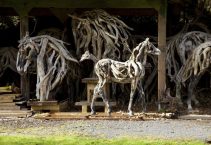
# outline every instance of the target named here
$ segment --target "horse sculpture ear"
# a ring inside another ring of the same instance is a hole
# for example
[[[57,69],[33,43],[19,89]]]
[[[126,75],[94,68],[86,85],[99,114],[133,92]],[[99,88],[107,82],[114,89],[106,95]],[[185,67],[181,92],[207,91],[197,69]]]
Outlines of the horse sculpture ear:
[[[149,38],[146,38],[145,41],[149,41]]]

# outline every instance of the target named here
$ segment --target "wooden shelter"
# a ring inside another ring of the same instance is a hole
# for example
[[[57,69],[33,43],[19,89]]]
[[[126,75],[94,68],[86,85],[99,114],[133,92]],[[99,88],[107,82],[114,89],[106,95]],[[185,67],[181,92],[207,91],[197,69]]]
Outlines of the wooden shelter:
[[[56,16],[60,21],[64,21],[67,17],[67,13],[72,11],[75,9],[80,8],[84,9],[89,8],[97,8],[110,9],[114,13],[121,13],[126,12],[131,15],[141,15],[158,14],[158,46],[162,52],[158,59],[158,101],[160,98],[162,93],[165,89],[166,85],[166,74],[165,59],[166,53],[165,49],[166,43],[166,28],[167,6],[167,0],[108,0],[76,0],[41,0],[0,0],[0,15],[16,15],[20,16],[20,38],[24,37],[27,32],[28,32],[29,28],[29,16],[44,15],[48,15],[50,10],[50,13]],[[22,93],[27,99],[29,96],[29,80],[27,76],[22,76],[21,81],[21,87]]]

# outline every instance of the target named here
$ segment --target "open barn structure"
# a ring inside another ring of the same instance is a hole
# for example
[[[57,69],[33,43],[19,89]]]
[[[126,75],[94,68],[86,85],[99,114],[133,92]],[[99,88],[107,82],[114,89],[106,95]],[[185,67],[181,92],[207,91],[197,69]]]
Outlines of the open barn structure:
[[[105,0],[69,0],[44,0],[40,1],[30,0],[0,0],[0,16],[19,16],[19,39],[21,39],[27,34],[33,34],[36,28],[36,22],[33,21],[34,18],[39,17],[43,19],[49,20],[49,24],[55,23],[59,23],[60,27],[63,27],[69,17],[68,14],[72,14],[74,12],[78,12],[80,13],[87,10],[96,9],[102,9],[113,15],[128,16],[128,17],[133,16],[141,17],[142,16],[156,16],[158,21],[157,22],[157,28],[154,30],[157,30],[157,37],[158,47],[161,51],[161,55],[158,56],[158,68],[157,97],[159,101],[161,99],[162,95],[166,88],[166,66],[165,62],[166,54],[166,43],[167,5],[167,0]],[[31,82],[28,74],[20,76],[20,83],[21,93],[27,100],[30,99],[30,88]],[[58,22],[51,21],[51,17],[56,18]],[[10,36],[14,34],[4,34]],[[158,105],[158,109],[160,109],[160,105]]]

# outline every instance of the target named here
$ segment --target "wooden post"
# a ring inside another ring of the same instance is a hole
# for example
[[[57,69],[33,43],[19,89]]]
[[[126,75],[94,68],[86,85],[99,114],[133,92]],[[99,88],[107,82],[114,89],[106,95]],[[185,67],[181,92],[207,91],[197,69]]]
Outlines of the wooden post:
[[[26,100],[29,100],[30,94],[30,87],[29,74],[24,74],[26,75],[21,76],[21,92],[23,96]],[[26,12],[22,13],[20,15],[20,39],[24,37],[26,34],[27,33],[29,32],[28,23],[28,13]]]
[[[167,7],[167,3],[165,0],[160,6],[160,8],[158,12],[158,47],[161,51],[161,55],[158,56],[158,110],[160,110],[161,109],[160,102],[162,95],[166,88],[166,59],[165,61],[166,55],[166,27]]]

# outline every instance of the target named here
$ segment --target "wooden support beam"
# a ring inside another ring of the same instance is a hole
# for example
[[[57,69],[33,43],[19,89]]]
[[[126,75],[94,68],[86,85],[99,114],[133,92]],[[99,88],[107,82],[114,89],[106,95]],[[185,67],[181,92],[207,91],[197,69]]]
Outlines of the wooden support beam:
[[[159,8],[160,3],[166,0],[100,0],[102,1],[96,0],[1,0],[0,2],[0,6],[3,7],[19,7],[23,6],[28,7],[50,8]]]
[[[67,9],[63,9],[59,8],[61,9],[55,8],[50,8],[50,10],[54,15],[55,16],[60,20],[60,22],[64,24],[67,18],[68,18],[68,14],[72,12],[71,11],[75,10],[73,9],[71,10]]]
[[[19,11],[20,17],[20,39],[24,37],[28,32],[29,34],[29,30],[27,29],[29,29],[28,24],[29,26],[28,22],[29,24],[28,19],[28,12]],[[26,75],[21,76],[21,93],[26,100],[29,100],[30,94],[30,87],[29,74],[24,74]]]
[[[162,109],[161,108],[160,104],[160,100],[164,91],[165,91],[166,87],[166,66],[165,62],[166,54],[166,26],[167,8],[167,1],[164,1],[159,10],[158,15],[158,47],[161,51],[161,55],[158,56],[158,103],[158,110]]]

